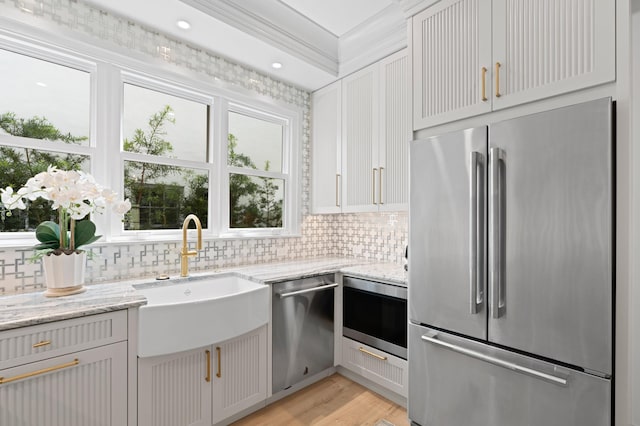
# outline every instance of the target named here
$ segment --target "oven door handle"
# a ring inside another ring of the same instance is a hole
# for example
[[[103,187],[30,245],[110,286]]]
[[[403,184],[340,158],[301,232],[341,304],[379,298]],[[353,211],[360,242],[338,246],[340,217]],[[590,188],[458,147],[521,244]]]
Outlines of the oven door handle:
[[[295,291],[284,293],[280,293],[279,292],[278,297],[283,298],[289,297],[297,295],[321,291],[334,288],[338,286],[340,284],[336,283],[332,283],[330,284],[324,285],[322,286],[314,287],[307,289]]]

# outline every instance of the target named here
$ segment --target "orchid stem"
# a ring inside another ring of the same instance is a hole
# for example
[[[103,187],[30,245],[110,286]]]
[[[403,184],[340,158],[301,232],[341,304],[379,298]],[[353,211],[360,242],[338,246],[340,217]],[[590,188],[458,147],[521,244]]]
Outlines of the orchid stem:
[[[75,251],[75,219],[71,218],[73,219],[70,219],[70,240],[69,247],[71,251]]]

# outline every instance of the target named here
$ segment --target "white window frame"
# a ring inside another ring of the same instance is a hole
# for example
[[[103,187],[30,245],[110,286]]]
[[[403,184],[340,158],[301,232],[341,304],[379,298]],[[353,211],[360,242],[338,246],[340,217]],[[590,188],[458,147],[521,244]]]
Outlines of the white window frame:
[[[280,172],[249,169],[229,166],[227,160],[227,148],[225,143],[224,162],[220,165],[221,173],[218,180],[222,183],[221,195],[224,200],[229,200],[229,177],[230,173],[259,177],[281,179],[284,184],[283,211],[283,226],[279,228],[230,228],[230,205],[228,201],[223,204],[221,228],[220,236],[231,237],[286,235],[297,233],[298,229],[293,229],[298,221],[296,217],[299,206],[294,206],[300,197],[294,197],[298,193],[298,188],[294,186],[294,181],[299,180],[292,173],[295,169],[296,159],[299,154],[295,147],[293,131],[294,122],[296,118],[272,111],[268,112],[258,109],[254,106],[236,102],[227,102],[223,111],[223,129],[224,139],[226,143],[229,131],[228,126],[229,113],[233,112],[282,126],[283,130],[282,151],[282,166]]]
[[[208,171],[209,179],[209,207],[207,228],[203,234],[204,239],[299,236],[301,219],[302,139],[302,108],[252,93],[234,84],[221,83],[216,77],[204,82],[201,74],[171,65],[153,64],[98,47],[89,43],[41,33],[42,40],[18,35],[7,30],[0,30],[0,48],[91,73],[90,130],[90,146],[78,146],[4,135],[0,135],[0,144],[14,147],[44,149],[56,152],[70,152],[89,156],[91,172],[100,183],[115,190],[120,194],[124,194],[124,179],[123,166],[125,160],[146,161],[143,154],[122,152],[123,84],[128,83],[210,105],[209,157],[206,163],[153,156],[154,162]],[[229,228],[229,214],[227,150],[228,107],[259,118],[286,124],[283,128],[283,173],[252,171],[250,175],[280,178],[285,181],[282,228]],[[120,216],[106,212],[92,218],[103,238],[97,243],[176,240],[181,238],[181,229],[169,230],[124,230]],[[22,246],[35,243],[34,232],[0,232],[0,244],[7,246]]]
[[[5,134],[0,134],[0,145],[7,147],[22,149],[35,149],[54,153],[83,155],[89,157],[89,170],[92,175],[96,169],[97,147],[97,119],[99,112],[97,102],[99,62],[83,55],[69,52],[62,48],[51,48],[42,44],[2,35],[0,39],[0,49],[27,56],[65,67],[88,73],[90,79],[89,104],[90,108],[89,117],[89,136],[88,145],[81,145],[69,144],[58,141],[48,141]],[[1,232],[0,241],[7,245],[19,245],[35,243],[35,232]],[[103,224],[96,217],[93,222]]]

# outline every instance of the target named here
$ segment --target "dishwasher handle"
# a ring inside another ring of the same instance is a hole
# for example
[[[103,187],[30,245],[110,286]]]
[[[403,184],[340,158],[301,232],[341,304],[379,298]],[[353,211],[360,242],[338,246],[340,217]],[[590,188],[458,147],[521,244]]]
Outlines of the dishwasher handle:
[[[297,295],[321,291],[334,288],[338,286],[340,284],[336,283],[332,283],[330,284],[314,287],[307,289],[295,291],[284,293],[279,293],[277,297],[284,298]]]

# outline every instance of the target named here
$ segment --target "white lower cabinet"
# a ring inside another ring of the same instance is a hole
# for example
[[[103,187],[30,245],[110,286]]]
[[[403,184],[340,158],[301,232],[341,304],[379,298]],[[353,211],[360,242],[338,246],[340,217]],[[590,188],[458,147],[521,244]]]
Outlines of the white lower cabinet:
[[[265,400],[267,396],[267,325],[248,333],[219,344],[180,353],[148,358],[139,358],[138,363],[138,426],[211,426],[253,405]]]
[[[406,360],[397,357],[345,337],[343,337],[342,352],[342,366],[377,384],[398,394],[406,398],[408,389],[407,385],[408,377],[408,365]]]
[[[64,351],[63,347],[70,348],[88,344],[95,335],[96,329],[89,325],[92,332],[69,335],[64,334],[68,328],[105,321],[109,322],[120,316],[126,317],[126,312],[114,315],[108,314],[19,329],[0,334],[0,341],[5,343],[3,355],[22,352],[26,358],[39,360],[33,362],[19,363],[20,358],[2,359],[17,365],[0,370],[0,425],[25,426],[123,426],[127,424],[127,342],[123,341],[80,351]],[[47,348],[53,348],[52,352],[66,352],[58,356],[48,357]],[[126,341],[126,328],[121,335]],[[105,329],[111,336],[111,328]],[[45,334],[44,340],[38,333]],[[18,337],[21,332],[24,338]]]
[[[214,359],[216,363],[216,370],[213,376],[213,424],[217,423],[254,405],[266,399],[267,395],[267,325],[255,330],[255,331],[215,346]]]

